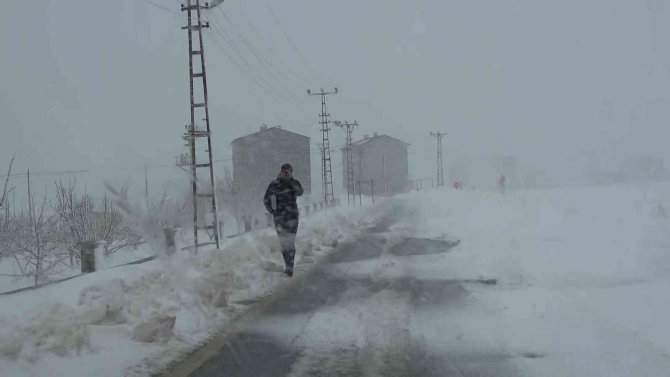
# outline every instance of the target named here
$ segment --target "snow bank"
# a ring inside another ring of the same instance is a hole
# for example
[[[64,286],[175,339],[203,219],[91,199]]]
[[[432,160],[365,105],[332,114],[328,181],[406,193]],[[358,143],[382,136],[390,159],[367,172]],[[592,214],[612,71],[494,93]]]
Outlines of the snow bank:
[[[601,187],[511,192],[506,194],[460,191],[433,191],[414,196],[413,201],[422,215],[416,218],[422,223],[416,226],[420,235],[432,237],[444,235],[462,240],[456,259],[462,258],[463,264],[456,264],[446,272],[451,275],[468,275],[496,276],[503,284],[575,285],[606,284],[611,281],[636,281],[670,277],[670,254],[667,250],[670,245],[670,220],[663,215],[665,208],[670,208],[670,183],[646,186]]]
[[[25,376],[95,376],[143,375],[164,365],[180,353],[202,342],[216,330],[227,324],[247,307],[239,303],[271,293],[278,285],[290,283],[279,273],[283,264],[276,233],[269,228],[226,240],[221,250],[204,249],[196,255],[183,251],[172,257],[161,257],[151,262],[106,270],[36,290],[0,297],[0,375]],[[357,233],[375,224],[378,210],[368,213],[363,209],[338,208],[303,218],[296,241],[298,265],[309,265]]]
[[[421,235],[431,237],[444,235],[462,240],[457,249],[440,256],[415,261],[414,274],[425,279],[464,279],[493,278],[498,280],[497,286],[468,285],[469,303],[477,306],[477,311],[467,307],[447,312],[440,310],[423,313],[414,325],[413,335],[427,339],[434,347],[447,354],[458,354],[464,350],[490,350],[508,355],[523,376],[666,376],[670,368],[670,328],[665,321],[670,315],[670,302],[665,298],[670,287],[670,220],[667,216],[670,205],[670,184],[654,184],[510,192],[505,194],[446,190],[421,193],[406,197],[420,212],[416,228]]]
[[[670,317],[670,302],[666,298],[670,283],[670,184],[653,184],[522,191],[501,193],[434,189],[399,196],[374,208],[378,224],[389,223],[386,248],[406,236],[460,240],[460,245],[448,252],[431,255],[395,256],[386,253],[375,259],[337,265],[346,273],[379,279],[409,277],[421,280],[462,280],[465,291],[462,301],[414,308],[410,317],[411,338],[420,340],[435,354],[455,357],[500,357],[513,366],[513,375],[614,377],[619,376],[667,376],[670,369],[670,330],[666,318]],[[357,336],[367,330],[359,323],[357,329],[340,333],[332,338],[336,345],[323,344],[326,353],[336,347],[356,347]],[[314,336],[328,331],[329,325],[346,316],[341,308],[333,308],[332,318],[316,320]],[[472,284],[476,279],[496,279],[497,285]],[[318,366],[298,364],[309,370]]]
[[[366,231],[383,232],[389,246],[407,236],[462,240],[459,246],[448,253],[413,257],[382,255],[384,268],[376,269],[376,276],[409,274],[420,279],[497,279],[497,286],[467,285],[470,297],[481,310],[475,316],[470,309],[425,311],[413,323],[413,336],[420,336],[441,350],[504,348],[521,369],[533,376],[566,375],[592,376],[661,375],[669,369],[670,329],[663,321],[670,315],[670,306],[664,298],[670,288],[670,183],[645,186],[602,187],[497,193],[430,189],[379,201],[376,206],[316,213],[302,221],[297,240],[297,265],[302,266],[316,262],[336,246]],[[109,269],[38,290],[0,297],[0,375],[23,376],[89,376],[146,375],[201,342],[245,310],[244,301],[257,299],[292,281],[281,276],[282,261],[275,232],[267,228],[226,241],[222,250],[203,250],[196,255],[186,252],[140,265]],[[362,260],[350,272],[371,273]],[[356,345],[358,331],[339,335]],[[386,339],[381,326],[379,340]],[[306,332],[316,336],[322,329]],[[330,318],[341,318],[338,310]]]

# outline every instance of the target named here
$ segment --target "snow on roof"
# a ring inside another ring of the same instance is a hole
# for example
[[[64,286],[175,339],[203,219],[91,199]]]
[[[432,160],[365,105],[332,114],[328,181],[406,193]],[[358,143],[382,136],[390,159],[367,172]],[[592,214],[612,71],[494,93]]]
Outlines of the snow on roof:
[[[363,139],[356,141],[355,141],[351,144],[354,146],[361,146],[366,144],[374,140],[377,140],[383,138],[387,138],[402,144],[405,146],[411,145],[410,144],[401,140],[387,135],[374,133],[372,137],[365,135]],[[340,150],[342,150],[346,149],[346,147],[341,147]]]
[[[231,144],[234,144],[242,141],[265,136],[271,137],[271,134],[281,133],[290,134],[294,136],[300,137],[308,139],[310,137],[303,135],[290,131],[284,129],[279,126],[272,127],[262,126],[259,131],[243,136],[237,138],[232,141]]]

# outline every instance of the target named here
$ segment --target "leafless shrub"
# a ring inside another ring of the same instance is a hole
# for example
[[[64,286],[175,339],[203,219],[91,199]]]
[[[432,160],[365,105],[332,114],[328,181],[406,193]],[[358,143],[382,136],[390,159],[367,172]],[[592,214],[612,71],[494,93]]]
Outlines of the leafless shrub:
[[[126,221],[132,228],[136,230],[149,245],[157,250],[165,250],[164,233],[160,223],[152,216],[148,215],[136,205],[130,201],[125,190],[121,190],[109,183],[105,182],[105,186],[112,197],[114,203],[123,214]]]
[[[160,224],[162,228],[175,227],[183,227],[187,224],[188,219],[191,214],[191,204],[189,203],[187,195],[183,195],[179,198],[172,197],[164,193],[160,200],[150,204],[149,214],[149,218]]]
[[[59,222],[58,227],[61,242],[69,253],[71,266],[80,259],[79,243],[87,241],[96,240],[106,241],[106,254],[111,254],[123,248],[138,245],[142,238],[130,229],[121,212],[113,204],[106,194],[97,207],[94,200],[88,193],[78,194],[76,188],[76,182],[70,182],[67,186],[60,182],[55,184],[56,188],[56,201],[53,208],[58,217]]]
[[[13,163],[15,159],[15,153],[12,157],[8,168],[0,198],[0,259],[9,255],[10,251],[8,247],[10,235],[9,229],[10,219],[10,207],[8,201],[8,195],[14,188],[8,188],[8,184],[11,174]]]
[[[57,233],[57,218],[49,207],[46,192],[40,203],[36,203],[31,188],[29,174],[28,175],[28,211],[23,210],[9,221],[7,227],[12,236],[8,241],[9,249],[19,268],[21,277],[30,277],[36,285],[48,278],[62,262],[66,259],[67,255],[59,247]]]

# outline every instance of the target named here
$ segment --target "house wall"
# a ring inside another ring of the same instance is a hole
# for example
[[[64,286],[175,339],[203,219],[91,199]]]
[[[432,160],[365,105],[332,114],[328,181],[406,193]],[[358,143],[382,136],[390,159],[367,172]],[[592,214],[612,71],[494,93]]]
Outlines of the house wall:
[[[354,179],[362,181],[361,190],[363,194],[367,195],[371,194],[370,186],[368,182],[373,179],[375,183],[375,195],[394,195],[400,193],[405,192],[408,186],[408,165],[407,148],[406,144],[388,137],[380,136],[362,144],[353,146],[354,174]],[[346,189],[346,171],[343,176],[344,186]],[[343,151],[343,159],[345,155]]]
[[[278,129],[269,129],[259,133],[238,139],[233,144],[233,180],[240,191],[239,198],[248,208],[249,212],[255,212],[263,209],[262,198],[270,182],[276,178],[283,163],[290,163],[294,169],[294,177],[300,181],[307,195],[311,192],[310,142],[309,138]]]

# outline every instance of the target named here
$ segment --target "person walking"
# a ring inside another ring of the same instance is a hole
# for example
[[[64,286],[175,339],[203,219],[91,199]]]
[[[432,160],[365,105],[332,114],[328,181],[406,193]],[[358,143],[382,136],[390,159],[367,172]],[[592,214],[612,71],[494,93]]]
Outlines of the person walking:
[[[505,187],[506,177],[502,174],[501,173],[498,179],[498,188],[500,191],[500,192],[504,194],[505,192]]]
[[[280,243],[285,265],[284,273],[290,277],[293,273],[295,251],[295,239],[299,223],[299,212],[297,202],[297,196],[303,195],[303,189],[299,181],[293,178],[293,169],[291,165],[287,163],[281,166],[280,172],[277,178],[269,184],[263,199],[263,203],[267,211],[273,216],[274,224]]]

